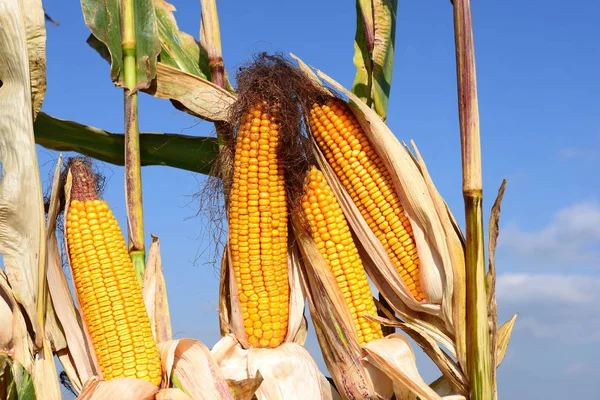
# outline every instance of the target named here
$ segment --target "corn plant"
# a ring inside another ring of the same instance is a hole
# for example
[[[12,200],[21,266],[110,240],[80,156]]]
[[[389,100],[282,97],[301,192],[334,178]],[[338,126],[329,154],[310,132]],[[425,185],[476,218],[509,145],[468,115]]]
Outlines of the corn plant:
[[[5,266],[0,272],[0,321],[9,328],[0,332],[0,398],[60,398],[59,378],[52,358],[57,357],[74,392],[82,399],[314,399],[492,399],[497,398],[496,371],[505,354],[516,317],[497,327],[494,256],[504,182],[493,207],[489,227],[487,272],[484,257],[480,139],[472,24],[469,0],[453,0],[466,236],[438,191],[416,144],[400,142],[386,124],[393,69],[397,0],[356,0],[355,75],[351,90],[294,55],[258,55],[237,74],[235,89],[229,82],[223,58],[216,1],[201,0],[200,41],[178,29],[173,6],[164,0],[81,0],[82,13],[91,33],[86,42],[110,65],[110,75],[116,87],[123,89],[124,135],[40,113],[45,91],[45,16],[40,0],[0,1],[0,60],[0,223],[0,248]],[[223,252],[219,298],[221,340],[210,349],[196,339],[173,339],[158,237],[145,252],[141,168],[146,165],[160,165],[211,175],[222,184],[228,240]],[[77,152],[97,160],[124,166],[127,243],[109,207],[101,198],[90,158],[59,159],[45,213],[34,143],[50,149]],[[217,138],[139,132],[139,92],[170,101],[176,109],[214,123]],[[327,379],[303,345],[310,329],[304,317],[306,304],[331,379]],[[419,374],[409,336],[439,368],[441,377],[428,385]],[[68,270],[75,287],[71,294],[62,264],[57,236],[64,238]],[[373,298],[371,281],[379,294]],[[62,217],[64,230],[56,228]]]

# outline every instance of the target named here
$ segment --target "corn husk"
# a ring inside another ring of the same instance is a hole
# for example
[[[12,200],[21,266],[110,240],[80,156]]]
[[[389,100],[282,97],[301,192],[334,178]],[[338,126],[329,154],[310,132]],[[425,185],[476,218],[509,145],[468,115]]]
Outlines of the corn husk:
[[[260,374],[263,380],[256,392],[257,400],[274,398],[297,399],[329,399],[328,393],[332,392],[331,388],[321,387],[323,377],[313,359],[303,346],[307,332],[307,322],[303,315],[305,299],[302,288],[297,257],[293,256],[292,250],[288,250],[288,273],[290,292],[288,331],[283,344],[276,348],[255,348],[250,346],[245,332],[230,253],[227,246],[222,261],[221,272],[219,309],[222,338],[212,349],[212,354],[232,387],[239,389],[243,382],[254,379]]]
[[[316,399],[332,399],[326,395],[332,391],[329,387],[321,388],[323,378],[315,362],[304,347],[294,342],[285,342],[276,348],[244,348],[232,333],[221,339],[213,348],[211,352],[227,379],[233,381],[232,385],[238,386],[237,382],[243,382],[254,378],[260,374],[263,379],[255,394],[257,400],[280,399]]]
[[[234,399],[221,370],[217,365],[216,361],[207,347],[196,339],[180,339],[172,340],[159,344],[163,373],[162,388],[169,388],[172,378],[177,380],[178,386],[189,396],[193,399],[220,400]]]
[[[192,398],[179,389],[175,388],[169,388],[167,389],[161,389],[156,395],[155,399],[158,400],[193,400]]]
[[[81,393],[77,398],[79,400],[112,400],[116,399],[125,400],[151,400],[155,398],[155,395],[158,391],[158,387],[150,382],[141,379],[129,378],[118,378],[107,381],[102,380],[97,377],[93,377],[87,381]]]
[[[298,216],[292,216],[294,233],[302,258],[301,262],[304,282],[313,322],[326,364],[342,397],[347,399],[364,398],[390,398],[394,392],[397,398],[413,398],[417,395],[424,399],[439,399],[422,379],[418,373],[413,353],[407,341],[400,334],[393,334],[385,338],[373,340],[361,348],[350,311],[334,276],[310,235],[304,229]],[[380,322],[386,322],[383,318],[363,314],[364,317]],[[429,346],[436,345],[433,339]],[[444,354],[438,347],[440,353]]]
[[[166,342],[172,339],[172,332],[165,279],[163,274],[159,240],[157,236],[152,235],[152,243],[148,252],[148,257],[144,274],[143,286],[142,290],[144,302],[146,307],[155,341],[158,343]]]

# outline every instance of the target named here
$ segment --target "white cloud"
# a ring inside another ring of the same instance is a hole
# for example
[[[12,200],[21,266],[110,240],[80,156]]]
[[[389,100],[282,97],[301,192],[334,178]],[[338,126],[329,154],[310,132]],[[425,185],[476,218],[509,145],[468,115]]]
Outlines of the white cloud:
[[[594,372],[595,369],[591,364],[583,362],[579,362],[581,363],[574,363],[567,365],[567,367],[565,372],[568,374],[574,374],[589,373]]]
[[[497,292],[497,296],[502,302],[523,304],[526,303],[565,303],[574,305],[581,304],[592,303],[598,300],[598,294],[600,291],[600,278],[583,275],[545,274],[503,274],[498,276],[496,288]]]
[[[558,155],[560,159],[576,159],[586,161],[593,161],[597,160],[600,156],[600,152],[594,149],[589,148],[573,147],[566,147],[568,148],[561,149]]]
[[[548,274],[502,274],[497,277],[497,301],[501,310],[520,313],[514,330],[526,333],[537,339],[551,339],[570,344],[577,343],[598,343],[600,339],[600,310],[597,306],[600,295],[600,277],[584,275]]]
[[[514,222],[501,229],[498,243],[499,249],[511,250],[516,254],[538,262],[553,263],[582,262],[589,263],[600,262],[600,201],[589,201],[576,204],[558,211],[547,226],[537,231],[525,231]]]

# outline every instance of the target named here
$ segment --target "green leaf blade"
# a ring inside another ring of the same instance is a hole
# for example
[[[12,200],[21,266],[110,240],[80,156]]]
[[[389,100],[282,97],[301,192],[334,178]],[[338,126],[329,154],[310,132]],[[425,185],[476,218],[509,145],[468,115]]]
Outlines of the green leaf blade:
[[[112,133],[96,128],[69,121],[61,120],[40,112],[34,126],[34,130],[36,143],[49,149],[60,151],[74,151],[102,161],[117,165],[124,166],[124,135]],[[146,133],[140,133],[140,144],[141,164],[145,166],[156,165],[163,165],[208,175],[218,154],[218,146],[217,139],[212,137],[199,137],[176,134]]]
[[[85,21],[93,36],[88,40],[88,44],[98,51],[102,57],[110,61],[111,68],[111,78],[119,88],[124,86],[124,72],[122,42],[122,25],[119,0],[106,0],[102,1],[92,0],[80,0]],[[151,0],[135,0],[135,28],[136,50],[136,89],[147,88],[156,75],[156,63],[160,48],[157,32],[156,19],[153,5]]]

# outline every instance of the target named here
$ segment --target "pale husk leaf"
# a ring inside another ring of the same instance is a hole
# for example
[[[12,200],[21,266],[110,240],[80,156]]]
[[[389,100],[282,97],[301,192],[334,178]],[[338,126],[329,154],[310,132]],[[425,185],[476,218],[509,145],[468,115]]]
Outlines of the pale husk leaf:
[[[437,213],[446,235],[446,240],[450,256],[452,261],[454,290],[453,288],[452,298],[446,298],[447,302],[452,301],[452,306],[456,351],[456,355],[460,365],[466,368],[466,279],[464,246],[460,232],[452,214],[444,200],[435,186],[429,174],[427,167],[415,143],[411,140],[416,157],[415,161],[419,167],[433,201]]]
[[[143,285],[143,297],[151,324],[152,331],[156,342],[160,343],[168,341],[172,339],[172,332],[165,279],[163,274],[162,263],[160,252],[160,245],[158,237],[152,235],[152,243],[149,250],[147,259]]]
[[[8,352],[12,345],[13,332],[12,328],[14,321],[13,311],[11,306],[5,298],[6,294],[3,293],[2,286],[0,286],[0,326],[9,328],[0,329],[0,352]],[[4,277],[0,278],[0,279],[4,279]]]
[[[8,331],[6,337],[9,341],[4,345],[11,354],[13,359],[19,362],[27,371],[31,372],[33,367],[33,360],[31,352],[33,345],[27,329],[26,321],[21,308],[15,299],[7,278],[5,274],[0,269],[0,297],[10,307],[11,313],[10,317],[8,314],[3,317],[6,322],[12,322],[10,329],[2,331]]]
[[[299,67],[302,71],[315,85],[323,90],[327,93],[332,94],[330,90],[326,87],[309,66],[302,61],[299,57],[292,53],[289,55],[298,62]]]
[[[499,222],[501,210],[501,203],[503,198],[506,185],[506,180],[504,179],[499,190],[491,210],[488,226],[489,241],[488,242],[488,270],[486,276],[487,299],[488,319],[490,342],[490,349],[498,349],[498,322],[496,292],[496,277],[495,254],[498,236],[499,236]],[[495,384],[494,391],[495,398],[497,398],[497,372],[494,367],[492,370],[492,380]],[[492,365],[499,365],[500,362],[497,360],[498,350],[492,352],[491,361]],[[504,344],[508,346],[508,341]]]
[[[80,393],[83,387],[83,384],[80,379],[75,365],[70,353],[70,349],[68,347],[64,349],[57,352],[56,355],[60,362],[63,370],[67,375],[72,387],[76,393]]]
[[[46,337],[51,345],[52,351],[56,352],[66,348],[67,346],[66,339],[63,331],[51,301],[49,293],[46,293],[47,297],[46,303],[45,324],[44,328]],[[50,254],[47,252],[47,256]]]
[[[157,65],[157,75],[150,88],[143,90],[156,97],[175,100],[179,102],[185,107],[185,111],[210,121],[227,121],[229,108],[236,99],[234,95],[203,78],[193,75],[159,62]]]
[[[282,399],[291,400],[308,400],[313,399],[317,400],[323,398],[320,382],[320,373],[315,362],[305,348],[293,342],[287,342],[274,349],[249,348],[248,352],[247,365],[249,376],[255,376],[259,370],[264,380],[255,394],[258,400]]]
[[[20,0],[22,13],[25,18],[25,26],[27,41],[32,103],[33,111],[33,119],[35,120],[37,114],[41,108],[46,89],[46,39],[45,18],[41,0]]]
[[[321,374],[320,377],[320,381],[321,389],[323,396],[323,400],[342,400],[342,398],[338,392],[335,388],[323,374]]]
[[[172,372],[182,386],[181,389],[194,399],[219,400],[233,399],[225,378],[218,366],[209,349],[203,344],[197,340],[193,339],[180,339],[166,342],[159,345],[163,367],[163,371],[167,371],[169,377]],[[164,354],[168,354],[167,358]]]
[[[401,334],[391,334],[385,338],[372,341],[363,346],[367,353],[367,360],[375,365],[393,379],[395,386],[408,388],[423,400],[438,400],[442,398],[436,393],[425,383],[420,375],[416,366],[416,359],[408,342]],[[407,395],[403,389],[399,395]]]
[[[263,378],[259,370],[256,375],[252,378],[237,381],[235,380],[228,379],[227,382],[235,400],[252,400],[256,392],[262,383],[263,382]]]
[[[227,380],[242,381],[249,379],[247,371],[247,354],[248,350],[244,348],[234,334],[232,333],[221,338],[211,349],[211,354],[216,363],[218,364]]]
[[[468,386],[463,372],[454,359],[442,350],[434,338],[424,329],[418,324],[391,320],[379,317],[373,317],[369,316],[368,318],[377,322],[383,325],[393,326],[401,329],[417,343],[440,370],[449,382],[451,382],[456,392],[466,394],[468,393]],[[444,339],[440,335],[435,338]],[[455,358],[455,353],[451,355]]]
[[[162,389],[155,395],[155,400],[194,400],[178,388],[165,388],[167,389]]]
[[[158,387],[149,381],[133,378],[117,378],[106,381],[100,380],[96,376],[87,381],[81,393],[76,400],[113,400],[117,399],[122,400],[151,400],[155,398],[155,395],[158,391]]]
[[[84,336],[73,335],[76,348],[70,349],[73,351],[77,350],[77,353],[72,353],[73,357],[78,368],[79,376],[82,382],[88,382],[91,377],[86,380],[83,377],[83,373],[91,373],[99,379],[103,379],[102,373],[93,346],[90,333],[84,318],[81,307],[74,309],[79,313],[75,317],[80,327],[78,332]],[[70,293],[64,274],[60,265],[60,258],[57,258],[58,262],[55,266],[62,272],[56,274],[56,282],[59,282],[61,290],[56,291],[60,297],[61,304],[69,304],[66,298],[62,298],[66,293]],[[72,175],[69,169],[67,174],[63,190],[64,190],[65,205],[64,210],[63,217],[66,222],[70,206],[70,202],[72,185]],[[63,242],[65,245],[65,253],[71,277],[73,273],[67,242],[66,233],[66,229],[63,229]],[[64,316],[72,328],[74,333],[77,333],[77,327],[72,316],[65,312]],[[74,294],[77,305],[81,304],[79,297],[78,291],[74,290]],[[63,321],[63,327],[67,333],[67,328]],[[58,313],[58,303],[54,303]],[[86,355],[89,365],[86,365],[85,360]],[[82,370],[79,370],[79,364],[83,365]],[[69,335],[66,336],[70,346]],[[80,364],[77,363],[79,357]],[[59,257],[57,249],[57,257]],[[58,318],[62,318],[60,314]]]
[[[228,246],[225,246],[221,261],[219,281],[219,304],[218,308],[219,312],[219,324],[221,337],[224,337],[232,332],[231,327],[229,324],[230,316],[230,303],[229,284],[230,280],[229,275]]]
[[[0,252],[3,256],[5,271],[16,301],[23,306],[25,314],[33,329],[33,335],[36,346],[41,347],[43,334],[36,308],[39,271],[43,270],[45,254],[43,201],[33,129],[30,79],[24,21],[18,0],[10,0],[0,3],[0,76],[3,84],[0,94],[0,159],[2,163],[2,178],[0,184]]]
[[[498,367],[504,359],[512,333],[518,314],[516,314],[501,326],[498,330],[497,334],[497,338],[496,363],[496,367]]]
[[[61,400],[62,398],[54,358],[48,341],[44,337],[44,348],[37,352],[34,356],[34,369],[32,375],[35,390],[38,397],[49,400]]]
[[[302,256],[303,278],[306,293],[309,303],[312,319],[325,362],[341,396],[348,399],[359,398],[377,398],[378,391],[385,397],[392,385],[385,385],[385,377],[375,386],[371,376],[362,361],[362,351],[358,342],[358,337],[350,311],[334,277],[330,269],[311,237],[303,228],[297,216],[293,214],[292,223],[297,245]]]

